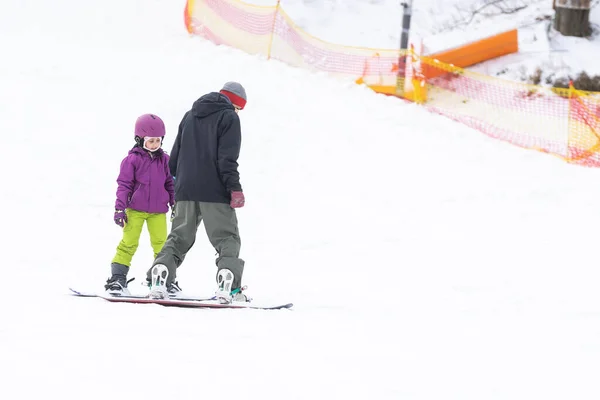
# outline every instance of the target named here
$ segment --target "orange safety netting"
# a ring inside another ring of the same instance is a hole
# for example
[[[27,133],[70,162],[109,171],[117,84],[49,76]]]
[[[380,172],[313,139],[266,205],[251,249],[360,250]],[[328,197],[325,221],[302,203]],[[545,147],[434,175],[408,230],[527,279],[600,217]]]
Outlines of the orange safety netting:
[[[551,153],[571,162],[587,166],[600,166],[600,98],[597,94],[581,92],[574,89],[555,89],[504,80],[476,73],[426,57],[416,56],[414,52],[389,49],[375,49],[337,45],[320,40],[299,28],[280,6],[256,6],[236,0],[188,0],[185,11],[185,21],[188,32],[205,38],[215,43],[234,47],[252,54],[259,54],[282,61],[290,65],[325,72],[367,84],[376,91],[415,100],[431,111],[444,115],[491,136],[524,147]]]
[[[569,125],[568,129],[569,133],[568,143],[569,149],[568,160],[575,163],[590,166],[600,166],[600,96],[596,93],[587,93],[576,90],[571,86],[569,93]]]
[[[231,46],[245,51],[251,54],[261,54],[270,58],[280,60],[293,66],[315,69],[331,73],[345,75],[354,79],[362,75],[368,66],[375,75],[387,74],[393,77],[398,69],[398,50],[375,50],[366,48],[343,46],[328,43],[308,34],[298,27],[280,6],[257,6],[234,0],[189,0],[186,8],[185,21],[189,32],[203,37],[215,43]]]

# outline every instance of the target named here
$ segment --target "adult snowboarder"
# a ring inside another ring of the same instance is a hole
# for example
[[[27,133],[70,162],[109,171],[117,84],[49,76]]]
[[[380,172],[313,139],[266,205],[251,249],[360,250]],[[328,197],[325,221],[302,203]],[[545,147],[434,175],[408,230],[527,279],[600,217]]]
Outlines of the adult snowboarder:
[[[235,209],[244,206],[245,200],[238,172],[238,161],[241,145],[241,130],[238,112],[245,107],[247,100],[245,89],[238,82],[227,82],[219,92],[212,92],[204,95],[194,102],[192,107],[183,117],[170,155],[169,168],[175,180],[175,207],[171,231],[164,246],[155,259],[147,275],[150,282],[150,298],[164,298],[170,295],[175,297],[180,289],[176,281],[176,271],[195,242],[198,228],[203,220],[208,239],[219,254],[216,260],[218,288],[216,294],[220,302],[247,301],[241,290],[244,261],[239,257],[241,243]]]

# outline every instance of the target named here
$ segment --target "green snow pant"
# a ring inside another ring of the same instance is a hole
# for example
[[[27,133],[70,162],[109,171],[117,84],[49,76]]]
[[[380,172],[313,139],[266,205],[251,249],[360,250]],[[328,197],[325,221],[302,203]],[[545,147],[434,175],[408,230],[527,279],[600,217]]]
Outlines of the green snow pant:
[[[176,270],[184,260],[186,255],[195,243],[197,231],[203,220],[209,241],[218,253],[218,257],[216,260],[217,272],[222,269],[229,269],[234,275],[232,290],[241,287],[244,265],[245,261],[239,258],[241,243],[238,228],[238,223],[235,210],[229,204],[223,203],[197,202],[193,201],[177,201],[175,207],[175,214],[172,224],[171,231],[163,248],[155,259],[153,265],[160,264],[167,266],[169,273],[167,280],[167,286],[176,280]],[[149,279],[151,278],[151,267],[147,274]]]
[[[167,238],[167,221],[165,213],[150,213],[138,211],[130,209],[126,209],[128,221],[123,230],[123,237],[117,247],[116,254],[111,263],[115,263],[130,267],[132,259],[138,247],[140,237],[144,223],[146,222],[154,255],[155,258],[161,250]]]

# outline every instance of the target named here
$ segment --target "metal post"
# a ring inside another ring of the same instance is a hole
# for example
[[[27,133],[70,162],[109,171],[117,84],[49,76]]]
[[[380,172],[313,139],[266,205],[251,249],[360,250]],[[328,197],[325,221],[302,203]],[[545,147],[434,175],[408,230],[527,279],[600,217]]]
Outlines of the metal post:
[[[408,49],[411,16],[412,14],[412,0],[406,0],[401,3],[401,5],[403,8],[403,12],[402,27],[400,45],[400,51]],[[403,79],[406,74],[405,70],[407,62],[406,61],[406,55],[400,54],[398,61],[398,68],[396,88],[396,95],[402,97],[404,92],[403,84],[404,80]]]
[[[401,50],[406,50],[408,47],[409,34],[410,30],[410,26],[412,11],[412,0],[407,0],[401,3],[403,7],[403,12],[402,27],[400,47]]]

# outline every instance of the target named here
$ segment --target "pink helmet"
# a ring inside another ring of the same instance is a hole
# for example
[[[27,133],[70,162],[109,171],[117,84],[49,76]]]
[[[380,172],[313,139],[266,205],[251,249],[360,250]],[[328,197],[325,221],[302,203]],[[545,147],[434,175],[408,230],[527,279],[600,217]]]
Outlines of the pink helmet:
[[[143,139],[145,137],[164,137],[165,133],[165,126],[163,121],[157,116],[153,114],[145,114],[137,118],[135,125],[135,136]]]

